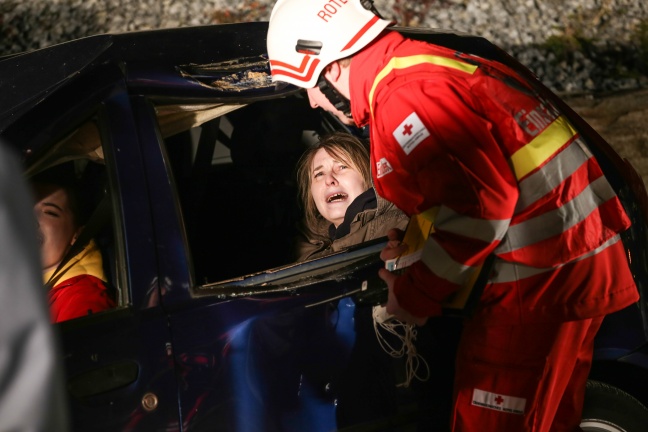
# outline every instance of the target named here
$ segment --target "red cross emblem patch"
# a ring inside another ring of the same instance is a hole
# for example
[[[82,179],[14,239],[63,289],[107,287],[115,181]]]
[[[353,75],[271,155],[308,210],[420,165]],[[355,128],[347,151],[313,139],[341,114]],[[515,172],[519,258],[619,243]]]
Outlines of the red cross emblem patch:
[[[416,112],[409,114],[393,132],[393,136],[407,155],[408,155],[425,139],[431,135],[429,131],[419,117]]]

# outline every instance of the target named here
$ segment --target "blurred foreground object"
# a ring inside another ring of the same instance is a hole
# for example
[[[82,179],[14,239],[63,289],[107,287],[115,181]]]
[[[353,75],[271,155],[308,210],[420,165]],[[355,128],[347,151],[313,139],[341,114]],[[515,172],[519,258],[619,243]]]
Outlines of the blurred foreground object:
[[[36,241],[35,223],[32,213],[32,199],[13,155],[0,146],[0,236],[3,246],[0,251],[0,431],[69,431],[66,403],[56,341],[49,319],[49,314],[45,300],[46,294],[41,282],[42,275]]]

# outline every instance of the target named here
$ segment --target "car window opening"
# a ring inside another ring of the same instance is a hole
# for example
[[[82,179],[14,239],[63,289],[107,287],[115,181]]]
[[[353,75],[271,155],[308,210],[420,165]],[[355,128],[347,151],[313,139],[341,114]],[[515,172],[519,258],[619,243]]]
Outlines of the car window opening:
[[[165,143],[181,204],[196,281],[200,284],[212,283],[288,264],[294,261],[293,242],[301,212],[298,205],[295,177],[295,166],[303,151],[316,140],[321,121],[316,111],[309,109],[307,100],[297,97],[255,102],[247,106],[222,106],[199,110],[185,110],[180,114],[171,107],[158,108],[163,130],[178,132],[167,137]],[[200,115],[207,120],[196,127]]]

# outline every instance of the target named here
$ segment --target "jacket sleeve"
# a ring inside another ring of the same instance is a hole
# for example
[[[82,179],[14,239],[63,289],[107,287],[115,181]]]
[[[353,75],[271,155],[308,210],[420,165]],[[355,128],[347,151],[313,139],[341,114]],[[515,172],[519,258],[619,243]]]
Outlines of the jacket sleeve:
[[[392,229],[397,228],[395,229],[405,230],[409,221],[409,217],[392,203],[386,201],[382,198],[378,196],[379,208],[381,208],[380,214],[375,219],[371,221],[372,226],[370,228],[366,240],[372,240],[378,238],[387,236],[388,232]]]
[[[464,284],[503,238],[513,214],[518,195],[517,183],[487,119],[478,114],[478,102],[473,100],[469,90],[460,84],[440,79],[434,82],[434,87],[418,81],[406,83],[382,98],[375,119],[374,160],[386,159],[391,166],[392,171],[378,179],[379,193],[410,214],[418,214],[434,207],[440,207],[434,223],[434,230],[424,247],[421,259],[396,280],[395,293],[400,305],[416,316],[438,315],[441,311],[441,303]]]

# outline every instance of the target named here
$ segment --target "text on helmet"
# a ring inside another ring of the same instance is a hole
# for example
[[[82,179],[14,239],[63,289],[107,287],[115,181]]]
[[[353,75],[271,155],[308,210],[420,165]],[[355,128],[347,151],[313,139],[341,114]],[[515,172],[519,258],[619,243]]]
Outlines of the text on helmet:
[[[344,5],[348,3],[348,0],[329,0],[318,13],[317,16],[324,20],[325,22],[329,22],[329,18],[333,18],[331,17],[338,12],[339,8],[343,7]]]

